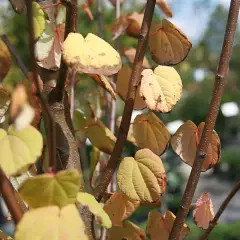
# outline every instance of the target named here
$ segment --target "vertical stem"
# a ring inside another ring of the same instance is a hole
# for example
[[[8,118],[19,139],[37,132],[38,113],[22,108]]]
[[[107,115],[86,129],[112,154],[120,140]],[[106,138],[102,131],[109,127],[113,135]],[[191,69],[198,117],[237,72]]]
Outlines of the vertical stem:
[[[36,88],[36,95],[38,96],[43,112],[45,115],[47,120],[47,124],[46,128],[48,137],[49,161],[49,168],[50,166],[54,172],[56,169],[56,135],[55,122],[48,106],[48,104],[46,100],[42,94],[40,85],[38,80],[38,76],[37,67],[35,56],[34,43],[35,39],[34,38],[34,30],[33,21],[32,4],[33,0],[25,0],[26,5],[27,9],[27,16],[29,32],[29,44],[30,58],[33,75],[33,80],[35,84]]]
[[[173,226],[170,234],[169,239],[174,240],[179,239],[180,233],[191,205],[192,199],[198,183],[200,177],[201,169],[203,163],[207,156],[207,149],[211,140],[212,131],[213,131],[217,116],[224,88],[225,82],[225,76],[228,70],[229,62],[231,57],[232,51],[233,42],[237,24],[240,4],[240,0],[231,0],[227,24],[225,34],[222,50],[217,70],[212,97],[205,124],[202,136],[197,151],[195,159],[182,200]]]
[[[70,111],[71,119],[73,119],[73,115],[75,106],[75,98],[74,100],[75,93],[74,95],[75,91],[75,79],[76,73],[74,70],[71,75],[70,84]]]
[[[201,238],[201,240],[207,240],[214,227],[216,226],[219,219],[221,215],[231,200],[240,188],[240,180],[234,187],[228,195],[227,197],[222,204],[219,209],[215,216],[211,222],[208,228]]]
[[[129,83],[127,98],[125,104],[123,115],[118,137],[112,154],[104,171],[103,180],[97,187],[95,194],[98,201],[101,199],[109,184],[115,171],[125,143],[127,136],[130,124],[136,93],[137,88],[139,84],[142,67],[143,60],[145,53],[147,42],[148,37],[154,11],[156,0],[148,0],[147,3],[143,21],[140,34],[134,62],[132,74]]]

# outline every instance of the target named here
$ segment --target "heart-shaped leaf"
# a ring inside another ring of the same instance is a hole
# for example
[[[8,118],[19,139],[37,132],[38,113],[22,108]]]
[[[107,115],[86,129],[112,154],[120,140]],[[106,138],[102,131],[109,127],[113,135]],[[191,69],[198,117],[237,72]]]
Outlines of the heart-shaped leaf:
[[[159,201],[161,194],[165,193],[167,179],[165,171],[161,159],[150,150],[148,149],[143,149],[138,151],[135,155],[135,159],[131,157],[127,157],[121,160],[117,175],[117,181],[120,191],[126,195],[133,200],[142,201],[149,201],[147,202]]]

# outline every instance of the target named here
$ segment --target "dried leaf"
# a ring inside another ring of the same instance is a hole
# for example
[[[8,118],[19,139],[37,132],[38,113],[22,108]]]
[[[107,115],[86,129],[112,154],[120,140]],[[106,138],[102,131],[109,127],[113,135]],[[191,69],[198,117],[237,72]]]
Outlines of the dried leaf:
[[[9,51],[7,47],[4,42],[0,39],[0,83],[1,83],[8,73],[10,69],[11,65],[11,56]]]
[[[126,32],[127,29],[129,25],[128,16],[126,15],[121,15],[111,26],[111,30],[113,34],[114,35],[112,40],[116,40],[119,36]]]
[[[187,38],[177,27],[167,20],[163,18],[162,25],[158,24],[152,24],[151,27],[149,37],[149,43],[150,51],[152,58],[157,64],[164,65],[174,65],[179,63],[183,61],[187,56],[192,46],[192,45]]]
[[[163,215],[158,211],[154,210],[149,213],[146,231],[147,236],[152,240],[167,240],[169,239],[169,235],[171,231],[174,221],[176,217],[175,216],[172,212],[168,211]],[[180,234],[179,235],[179,240],[183,240],[186,237],[190,230],[186,224],[185,223]],[[161,235],[158,234],[161,232]]]
[[[167,3],[166,0],[157,0],[156,4],[158,5],[166,16],[172,18],[170,17],[174,17],[173,16],[172,12]]]
[[[94,20],[94,18],[92,14],[91,9],[90,9],[88,4],[87,3],[83,3],[82,5],[81,3],[81,7],[86,14],[87,14],[88,18],[92,21]]]
[[[117,175],[117,183],[121,192],[125,194],[133,200],[140,201],[146,201],[151,202],[160,200],[160,195],[164,193],[166,188],[167,179],[165,171],[161,159],[150,150],[148,149],[143,149],[138,151],[135,155],[135,159],[132,157],[126,157],[121,160]]]
[[[132,214],[140,204],[140,202],[138,201],[134,201],[132,200],[124,194],[117,192],[115,192],[106,202],[103,209],[105,210],[105,211],[109,216],[112,222],[112,225],[115,226],[123,226],[123,224],[122,222],[130,216],[132,215]]]
[[[164,66],[158,66],[154,71],[154,72],[150,69],[146,69],[142,71],[142,76],[140,88],[140,95],[144,100],[148,108],[155,111],[159,112],[166,113],[172,110],[172,109],[180,99],[182,92],[182,82],[180,77],[176,70],[172,67]]]
[[[141,28],[143,20],[144,14],[140,13],[140,14],[136,12],[132,13],[134,14],[128,15],[128,19],[129,25],[127,29],[127,34],[130,36],[134,37],[138,37],[140,33]]]
[[[116,87],[116,91],[121,98],[125,101],[126,100],[129,83],[132,71],[130,67],[126,65],[119,71],[117,78]],[[141,110],[145,108],[146,108],[146,106],[145,102],[140,96],[140,87],[138,87],[136,94],[135,102],[134,107],[135,110]]]
[[[115,226],[108,230],[107,233],[107,239],[110,240],[122,240],[126,239],[133,240],[145,240],[146,238],[145,232],[140,228],[131,222],[130,221],[127,221],[123,222],[123,227],[119,227]]]
[[[133,135],[136,141],[137,145],[141,148],[148,148],[154,153],[158,155],[162,155],[166,150],[169,144],[169,142],[171,138],[171,136],[168,130],[165,126],[164,123],[153,113],[151,112],[147,114],[148,115],[142,114],[138,115],[135,119],[133,125]]]
[[[213,205],[212,201],[209,196],[209,193],[203,193],[194,205],[193,216],[194,221],[198,227],[202,229],[206,229],[209,227],[209,223],[213,220],[214,216],[214,212]]]
[[[189,120],[186,122],[181,126],[179,128],[173,136],[171,140],[171,144],[174,151],[180,156],[183,161],[191,166],[193,166],[194,161],[195,159],[197,148],[198,145],[203,131],[204,123],[199,124],[198,128],[192,121]],[[202,170],[203,172],[213,167],[219,162],[220,158],[221,150],[221,146],[219,137],[215,131],[214,130],[212,134],[211,145],[209,142],[209,146],[207,152],[207,156],[203,163]]]
[[[14,11],[19,14],[22,15],[23,11],[24,13],[25,5],[25,1],[23,0],[10,0],[10,2]]]
[[[115,74],[121,69],[122,65],[121,58],[118,52],[109,44],[102,39],[91,33],[90,32],[84,40],[82,35],[78,33],[70,33],[66,39],[63,44],[63,56],[64,60],[68,66],[76,71],[93,74],[106,75],[106,76]]]

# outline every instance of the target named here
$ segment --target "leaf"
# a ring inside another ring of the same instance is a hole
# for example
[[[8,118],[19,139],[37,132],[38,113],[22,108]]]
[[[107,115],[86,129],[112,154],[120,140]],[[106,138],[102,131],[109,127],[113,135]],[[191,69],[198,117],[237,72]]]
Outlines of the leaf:
[[[105,211],[109,216],[112,222],[112,225],[115,226],[123,226],[123,224],[122,222],[130,216],[132,215],[132,214],[137,208],[140,204],[140,202],[138,201],[134,201],[132,200],[124,194],[117,192],[115,192],[106,202],[103,209],[105,210]]]
[[[5,118],[5,116],[4,118],[6,112],[7,112],[10,102],[10,97],[7,91],[6,91],[2,88],[0,88],[0,123],[4,122]]]
[[[109,92],[112,97],[112,98],[116,100],[116,96],[115,92],[112,87],[110,83],[108,82],[111,80],[106,79],[108,78],[102,75],[92,74],[86,74],[94,80],[102,87],[107,91]]]
[[[116,140],[116,138],[110,130],[99,120],[89,119],[86,124],[86,132],[87,136],[92,144],[92,145],[96,147],[100,150],[106,153],[111,154],[113,150]]]
[[[132,71],[130,67],[126,65],[119,71],[119,72],[117,76],[116,89],[117,94],[125,101],[127,97],[128,86]],[[137,89],[135,101],[134,108],[136,110],[141,110],[147,107],[144,101],[140,96],[140,88],[138,87]]]
[[[90,153],[90,171],[89,175],[90,183],[91,187],[94,188],[94,172],[99,161],[100,157],[100,150],[98,148],[94,147],[93,147],[92,151]]]
[[[152,58],[157,64],[162,65],[174,65],[179,63],[183,61],[187,56],[192,46],[192,45],[187,38],[179,29],[166,19],[163,18],[162,25],[158,24],[152,24],[151,27],[149,37],[149,43],[150,51]]]
[[[156,210],[152,210],[148,215],[148,219],[147,223],[146,232],[147,236],[152,240],[167,240],[169,239],[169,235],[173,226],[174,221],[176,217],[175,216],[172,212],[168,211],[163,215],[158,211]],[[181,232],[179,235],[179,240],[183,240],[186,237],[190,230],[186,224],[184,224]],[[161,232],[161,235],[158,234]]]
[[[1,83],[8,73],[10,69],[11,65],[11,56],[7,47],[4,42],[0,39],[0,83]]]
[[[102,39],[91,33],[88,34],[84,40],[82,35],[78,33],[70,33],[66,39],[63,44],[63,56],[64,60],[69,67],[79,72],[81,72],[93,74],[106,75],[106,76],[115,74],[121,69],[122,65],[121,58],[118,52],[110,45]]]
[[[117,175],[117,183],[121,192],[125,194],[133,200],[142,201],[146,201],[151,202],[160,200],[160,195],[164,193],[165,191],[167,180],[166,174],[161,159],[150,150],[148,149],[143,149],[138,151],[135,155],[135,159],[131,157],[125,157],[120,163]]]
[[[209,196],[209,193],[203,193],[199,198],[196,203],[195,205],[194,203],[193,218],[195,223],[199,228],[204,229],[208,229],[209,225],[209,223],[213,220],[214,216],[214,212],[213,205],[212,201]]]
[[[162,155],[166,150],[168,146],[171,136],[168,130],[165,126],[164,123],[153,113],[151,112],[147,114],[148,115],[142,114],[138,115],[135,119],[133,125],[133,135],[136,141],[137,145],[141,148],[148,148],[154,153],[158,155]]]
[[[83,222],[76,207],[72,204],[73,205],[68,205],[61,209],[56,206],[45,207],[31,210],[25,213],[23,217],[17,226],[14,240],[30,240],[34,239],[39,240],[45,239],[52,240],[80,240],[88,240],[88,238],[85,234],[85,227]]]
[[[115,226],[113,227],[107,231],[107,239],[110,240],[124,240],[122,239],[131,240],[145,240],[146,238],[145,232],[143,230],[133,223],[129,221],[125,221],[124,223],[123,221],[123,227],[119,227]]]
[[[184,162],[191,166],[193,166],[194,161],[195,159],[197,148],[198,145],[202,135],[204,124],[203,122],[199,124],[198,128],[192,121],[188,120],[188,121],[183,124],[183,125],[179,127],[175,134],[172,136],[171,143],[173,149],[180,157]],[[211,145],[209,142],[209,146],[207,150],[207,156],[203,163],[201,171],[203,172],[213,167],[220,161],[221,147],[220,141],[219,137],[215,131],[213,131],[212,134]]]
[[[92,195],[87,193],[79,192],[77,196],[77,202],[84,206],[87,206],[92,214],[94,214],[100,221],[102,226],[106,228],[111,228],[112,226],[111,220],[110,219],[106,212],[105,212],[101,206]]]
[[[140,88],[140,96],[144,99],[146,104],[149,109],[159,112],[166,113],[172,110],[181,97],[182,91],[182,82],[180,77],[176,70],[172,67],[164,66],[158,66],[154,71],[154,72],[150,69],[146,69],[142,71],[142,78]]]
[[[10,0],[10,2],[14,11],[19,14],[22,15],[24,11],[25,7],[25,3],[24,0]]]
[[[85,129],[86,123],[86,117],[85,117],[83,112],[79,109],[77,109],[74,111],[73,118],[73,124],[75,132],[76,137],[82,142],[83,141],[86,139]]]
[[[157,4],[166,16],[172,18],[170,17],[174,17],[173,16],[172,12],[167,3],[166,0],[157,0],[156,4]]]
[[[1,151],[0,160],[0,165],[4,172],[8,175],[13,175],[20,174],[26,171],[29,166],[37,161],[37,159],[41,154],[43,143],[42,135],[33,127],[29,126],[20,131],[15,131],[11,125],[8,129],[8,133],[1,129],[0,130],[0,153]]]
[[[134,61],[136,53],[136,49],[134,48],[129,48],[124,50],[124,55],[128,60],[130,63],[134,63]],[[151,66],[147,58],[145,57],[144,56],[142,67],[145,68],[151,68]]]
[[[56,20],[56,25],[60,25],[65,23],[66,21],[66,7],[62,5],[58,5],[57,8],[57,14],[56,18],[55,22]]]
[[[37,39],[42,35],[43,31],[45,28],[45,18],[44,13],[39,4],[35,2],[32,2],[33,19],[34,31],[34,35],[36,40]]]
[[[140,33],[141,27],[143,20],[144,14],[140,13],[140,14],[136,12],[132,13],[134,14],[128,15],[128,19],[129,25],[127,29],[127,34],[130,36],[134,37],[138,37]]]
[[[27,179],[19,188],[19,192],[25,202],[32,208],[38,208],[47,206],[56,205],[62,208],[68,204],[76,202],[76,198],[78,193],[81,180],[81,177],[79,173],[75,168],[71,170],[59,171],[56,175],[50,174],[42,174],[32,178]]]
[[[81,7],[83,10],[87,15],[90,20],[93,21],[94,19],[93,15],[89,6],[87,3],[83,3],[82,5],[81,3]]]

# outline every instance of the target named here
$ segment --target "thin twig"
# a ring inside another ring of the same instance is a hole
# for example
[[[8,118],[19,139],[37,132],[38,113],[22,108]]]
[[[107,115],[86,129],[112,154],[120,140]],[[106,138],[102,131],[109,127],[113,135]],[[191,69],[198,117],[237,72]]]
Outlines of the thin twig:
[[[118,138],[109,161],[103,174],[103,181],[98,185],[96,190],[95,195],[98,201],[100,201],[110,182],[115,171],[125,143],[127,137],[131,119],[136,94],[136,90],[139,84],[142,67],[143,60],[145,53],[147,42],[149,32],[152,20],[156,0],[148,0],[147,3],[141,30],[134,62],[133,71],[129,83],[127,98],[125,104],[122,121],[120,126]]]
[[[23,215],[23,212],[19,205],[18,206],[17,200],[14,193],[14,190],[10,182],[2,170],[1,168],[0,170],[0,191],[7,206],[15,223],[17,224],[21,219]]]
[[[199,180],[202,165],[207,156],[207,150],[209,145],[216,120],[224,88],[225,82],[225,75],[227,74],[230,58],[231,58],[233,42],[237,24],[240,2],[240,0],[232,0],[230,6],[227,24],[225,34],[222,50],[217,70],[213,92],[212,97],[205,124],[202,136],[197,151],[194,163],[188,181],[183,198],[172,229],[170,234],[169,239],[174,240],[179,239],[180,233],[191,205],[193,196]]]
[[[20,57],[17,53],[15,48],[9,41],[6,35],[1,35],[0,37],[4,43],[5,43],[9,50],[11,54],[15,59],[20,68],[25,76],[28,78],[28,70]]]
[[[31,66],[33,74],[33,81],[36,87],[36,95],[39,99],[43,112],[46,117],[47,121],[46,132],[47,130],[48,139],[49,162],[49,166],[54,172],[56,169],[56,133],[55,122],[48,106],[48,104],[41,91],[41,88],[38,80],[38,76],[37,67],[34,48],[34,30],[33,21],[32,4],[33,0],[25,0],[26,5],[27,9],[27,15],[29,31],[29,44],[30,56]]]
[[[207,240],[214,227],[216,226],[219,219],[221,215],[231,200],[238,191],[240,188],[240,180],[234,187],[228,195],[220,207],[218,211],[213,219],[210,223],[209,227],[208,228],[201,238],[201,240]]]

